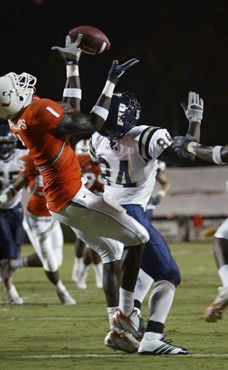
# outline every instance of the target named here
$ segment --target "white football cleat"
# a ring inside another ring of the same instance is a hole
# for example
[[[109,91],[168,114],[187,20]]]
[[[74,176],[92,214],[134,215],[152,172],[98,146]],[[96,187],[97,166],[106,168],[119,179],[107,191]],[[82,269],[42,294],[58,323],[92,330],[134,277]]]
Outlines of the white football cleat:
[[[123,315],[121,311],[117,309],[114,314],[112,318],[112,323],[114,327],[114,329],[118,328],[128,332],[132,334],[136,339],[141,339],[143,335],[144,331],[144,323],[140,312],[138,309],[134,309],[130,315],[128,316]]]
[[[137,352],[137,350],[139,346],[139,341],[130,333],[120,329],[116,328],[115,330],[110,330],[106,336],[104,340],[104,343],[107,348],[117,350],[121,350],[125,352],[132,353]]]
[[[65,305],[75,305],[76,303],[76,302],[72,296],[71,298],[71,296],[67,290],[65,291],[56,291],[61,303]]]
[[[148,338],[145,334],[139,345],[138,352],[139,355],[185,355],[189,354],[189,353],[187,349],[181,347],[175,346],[166,341],[162,339],[156,339]]]
[[[8,296],[9,302],[10,304],[17,305],[21,305],[25,302],[23,300],[19,295],[17,291],[15,286],[12,283],[9,288],[6,288],[6,292]]]
[[[228,287],[219,287],[218,289],[219,293],[213,302],[208,306],[204,312],[204,317],[206,321],[211,322],[215,322],[220,319],[222,318],[222,313],[224,309],[228,306]]]

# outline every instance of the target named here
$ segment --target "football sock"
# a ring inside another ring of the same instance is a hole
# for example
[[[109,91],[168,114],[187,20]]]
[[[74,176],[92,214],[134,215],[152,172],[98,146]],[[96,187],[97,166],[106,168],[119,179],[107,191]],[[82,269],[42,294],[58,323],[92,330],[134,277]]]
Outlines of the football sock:
[[[10,266],[15,269],[17,268],[24,267],[29,267],[27,261],[27,257],[19,259],[12,259],[10,262]]]
[[[98,284],[102,284],[103,274],[103,263],[99,263],[97,264],[93,264],[93,268],[95,273],[96,283]]]
[[[113,329],[113,326],[111,321],[112,319],[112,317],[118,307],[107,307],[107,311],[109,322],[110,329]]]
[[[174,285],[168,281],[164,280],[160,280],[162,281],[157,282],[153,290],[149,299],[150,312],[150,316],[149,320],[152,321],[164,324],[172,305],[176,289]]]
[[[223,286],[224,287],[228,287],[228,264],[226,264],[224,265],[218,269],[218,273],[222,282]]]
[[[126,290],[122,288],[120,288],[119,293],[119,308],[123,315],[128,316],[131,314],[134,308],[134,293]]]
[[[65,292],[66,291],[66,287],[64,285],[61,280],[58,280],[58,281],[55,286],[57,291],[60,292]]]
[[[153,282],[153,279],[146,273],[141,269],[140,268],[139,272],[135,288],[134,295],[134,299],[142,303],[151,286]]]

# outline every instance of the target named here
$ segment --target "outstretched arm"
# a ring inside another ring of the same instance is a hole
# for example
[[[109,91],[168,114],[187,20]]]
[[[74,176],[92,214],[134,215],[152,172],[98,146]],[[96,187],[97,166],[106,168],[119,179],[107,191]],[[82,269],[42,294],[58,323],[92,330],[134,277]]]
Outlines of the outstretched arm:
[[[69,62],[72,62],[72,57],[75,64],[79,62],[79,58],[76,58],[76,50],[78,50],[74,44],[70,44],[64,48],[56,47],[52,48],[53,50],[57,50],[66,62],[68,70],[67,71],[67,86],[64,91],[64,101],[63,106],[65,114],[58,127],[59,131],[71,134],[81,134],[92,133],[101,129],[108,115],[112,97],[115,87],[120,77],[125,73],[127,69],[135,65],[140,60],[134,58],[122,64],[121,64],[116,60],[112,63],[105,86],[97,102],[88,115],[80,113],[80,99],[79,92],[80,88],[79,69],[77,64],[75,68],[71,69],[73,63],[71,63],[69,68]],[[78,99],[75,104],[72,104],[72,99],[68,99],[66,104],[66,98],[72,98],[65,94],[75,94],[74,98]]]
[[[80,105],[82,93],[81,88],[80,82],[79,67],[79,62],[81,54],[81,49],[77,48],[70,40],[70,36],[68,34],[65,41],[65,48],[55,46],[50,49],[57,51],[63,59],[65,63],[66,67],[66,82],[65,87],[63,91],[63,95],[62,102],[66,104],[64,104],[65,108],[70,110],[72,107],[75,111],[80,112]]]
[[[228,163],[228,145],[222,146],[217,145],[215,146],[205,146],[198,143],[191,137],[190,138],[186,137],[183,142],[183,148],[187,151],[185,152],[191,153],[200,158],[206,161],[217,164],[218,165],[223,165]]]
[[[176,162],[186,164],[191,161],[192,163],[195,158],[194,154],[186,151],[183,146],[183,141],[187,138],[192,137],[196,143],[200,140],[200,133],[201,121],[203,117],[204,107],[204,103],[202,98],[200,98],[199,94],[190,91],[188,97],[188,104],[182,103],[181,104],[184,111],[185,115],[189,122],[188,130],[186,136],[179,136],[175,137],[171,146],[164,153],[160,159],[167,161],[167,157],[171,162]]]

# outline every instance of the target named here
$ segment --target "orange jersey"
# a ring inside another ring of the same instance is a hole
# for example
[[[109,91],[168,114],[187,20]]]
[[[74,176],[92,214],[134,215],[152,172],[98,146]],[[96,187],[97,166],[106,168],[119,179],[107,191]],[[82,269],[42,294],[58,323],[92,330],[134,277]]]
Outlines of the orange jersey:
[[[102,178],[99,171],[99,167],[97,163],[91,160],[90,155],[86,154],[78,154],[77,156],[79,163],[81,167],[81,173],[87,178],[87,182],[85,186],[94,193],[97,194],[102,192],[103,190],[103,183]]]
[[[39,170],[44,182],[44,194],[50,210],[57,212],[65,206],[77,193],[81,186],[81,180],[80,167],[76,155],[69,142],[69,135],[66,135],[56,130],[64,115],[62,107],[57,103],[49,99],[36,99],[21,111],[14,119],[9,121],[10,130],[17,135],[28,149],[31,156],[33,157],[35,165]]]
[[[47,208],[46,201],[43,191],[43,181],[42,177],[37,169],[35,165],[32,157],[28,154],[20,158],[20,172],[26,179],[28,183],[28,187],[29,189],[30,195],[28,203],[27,208],[29,212],[38,216],[51,216]]]

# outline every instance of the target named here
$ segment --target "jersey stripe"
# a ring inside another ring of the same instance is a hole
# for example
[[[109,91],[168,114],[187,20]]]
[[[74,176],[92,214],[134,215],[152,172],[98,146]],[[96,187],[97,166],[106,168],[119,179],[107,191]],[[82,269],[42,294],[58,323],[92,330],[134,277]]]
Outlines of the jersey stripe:
[[[150,141],[153,135],[159,128],[160,127],[150,127],[148,128],[147,128],[141,133],[138,144],[139,148],[139,152],[142,157],[147,160],[151,160],[151,156],[149,154],[149,147]]]
[[[64,140],[61,145],[59,150],[54,158],[42,165],[36,167],[40,170],[40,171],[46,169],[56,161],[60,156],[62,152],[65,145],[67,136],[65,136]]]

